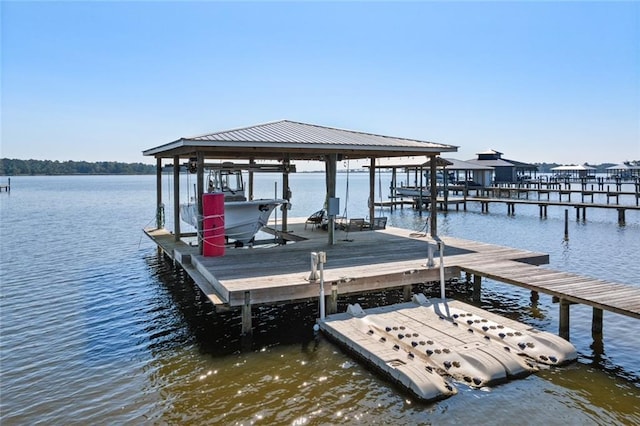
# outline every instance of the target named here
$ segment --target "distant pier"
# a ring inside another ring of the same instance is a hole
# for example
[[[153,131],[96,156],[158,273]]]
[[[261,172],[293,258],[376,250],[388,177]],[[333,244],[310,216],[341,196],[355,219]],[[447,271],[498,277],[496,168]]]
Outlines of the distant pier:
[[[7,184],[1,185],[0,183],[0,192],[4,191],[6,192],[10,192],[11,186],[11,180],[9,177],[7,180]]]
[[[539,182],[514,184],[503,184],[499,186],[483,187],[468,187],[457,185],[449,185],[446,191],[439,191],[446,194],[437,196],[437,208],[442,211],[447,211],[454,206],[457,212],[461,209],[466,212],[468,203],[480,203],[482,213],[489,213],[489,204],[503,204],[507,207],[506,211],[507,215],[515,215],[515,205],[537,205],[539,209],[539,214],[541,218],[547,217],[548,206],[559,206],[575,209],[576,220],[586,220],[588,208],[604,209],[617,211],[618,223],[622,225],[626,224],[626,210],[640,211],[640,183],[636,181],[623,184],[628,186],[633,185],[633,191],[622,191],[622,184],[616,184],[615,189],[611,189],[611,185],[600,183],[596,186],[601,189],[595,189],[593,184],[582,184],[582,189],[570,189],[570,184],[554,183],[543,183]],[[387,201],[376,202],[375,206],[388,207],[392,210],[409,205],[421,210],[429,206],[430,200],[427,196],[421,197],[404,197],[395,195]],[[594,196],[604,197],[606,202],[594,202]],[[620,203],[621,199],[628,203]],[[555,195],[553,200],[550,195]]]

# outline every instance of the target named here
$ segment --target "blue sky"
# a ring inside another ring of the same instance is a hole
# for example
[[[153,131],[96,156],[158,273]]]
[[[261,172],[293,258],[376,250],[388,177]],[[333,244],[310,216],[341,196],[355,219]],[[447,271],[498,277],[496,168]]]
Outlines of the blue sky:
[[[154,163],[140,151],[183,137],[282,119],[459,145],[459,152],[449,156],[465,160],[491,147],[504,153],[504,157],[528,162],[595,163],[640,160],[640,2],[70,2],[2,2],[2,141],[0,157],[30,159],[143,162]]]

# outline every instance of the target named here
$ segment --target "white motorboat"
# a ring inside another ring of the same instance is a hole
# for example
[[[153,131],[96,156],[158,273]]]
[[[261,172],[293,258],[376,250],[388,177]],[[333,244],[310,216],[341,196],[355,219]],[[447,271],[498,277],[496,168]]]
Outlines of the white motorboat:
[[[225,237],[229,240],[234,240],[237,244],[242,245],[251,242],[257,232],[268,223],[270,215],[277,206],[288,204],[286,199],[265,199],[247,200],[244,194],[244,186],[241,171],[237,170],[213,169],[209,174],[207,182],[207,192],[212,193],[223,193],[225,197],[224,206],[224,219]],[[182,220],[197,229],[198,223],[197,203],[180,204],[180,215]]]
[[[424,188],[416,187],[396,187],[396,195],[400,197],[415,197],[430,198],[430,192],[428,187],[422,187]]]

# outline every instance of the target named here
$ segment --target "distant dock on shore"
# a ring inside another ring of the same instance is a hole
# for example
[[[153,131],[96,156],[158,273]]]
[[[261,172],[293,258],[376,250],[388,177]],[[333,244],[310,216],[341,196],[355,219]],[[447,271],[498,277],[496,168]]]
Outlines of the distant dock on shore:
[[[11,180],[9,177],[7,180],[7,184],[0,184],[0,192],[4,191],[6,192],[10,192],[11,186]]]

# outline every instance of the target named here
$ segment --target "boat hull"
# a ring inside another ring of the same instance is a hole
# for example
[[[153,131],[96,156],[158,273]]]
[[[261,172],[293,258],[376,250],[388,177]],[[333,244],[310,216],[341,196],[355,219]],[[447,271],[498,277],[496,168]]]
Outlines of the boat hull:
[[[428,188],[424,188],[422,189],[414,187],[397,187],[396,190],[396,195],[400,197],[415,197],[430,198],[430,192]]]
[[[224,205],[224,209],[225,237],[244,244],[250,242],[258,231],[267,224],[270,216],[274,209],[278,206],[286,203],[287,201],[283,199],[258,199],[260,200],[242,201],[227,201]],[[182,220],[197,229],[198,223],[197,208],[195,204],[184,204],[180,206],[180,215]]]

